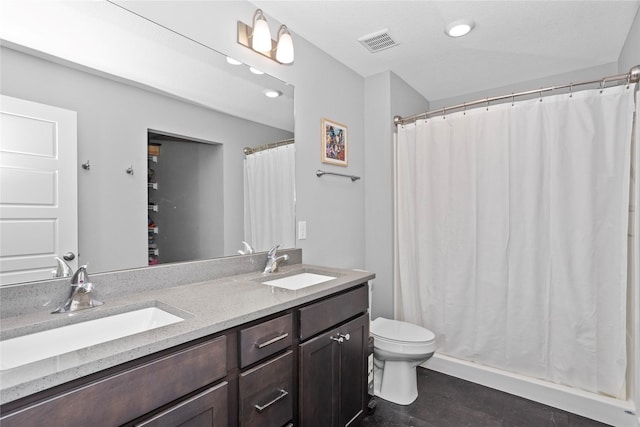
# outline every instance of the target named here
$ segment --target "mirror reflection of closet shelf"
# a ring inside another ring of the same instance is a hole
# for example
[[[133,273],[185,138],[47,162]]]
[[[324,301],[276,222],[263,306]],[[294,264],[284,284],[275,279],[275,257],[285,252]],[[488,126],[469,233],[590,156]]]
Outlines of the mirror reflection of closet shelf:
[[[157,203],[153,201],[156,195],[154,193],[158,190],[158,186],[155,167],[157,166],[160,153],[160,144],[148,142],[148,160],[149,160],[147,177],[148,183],[148,199],[149,211],[148,220],[148,265],[155,265],[160,262],[158,244],[157,239],[159,230],[157,224],[157,217],[150,214],[159,212]]]

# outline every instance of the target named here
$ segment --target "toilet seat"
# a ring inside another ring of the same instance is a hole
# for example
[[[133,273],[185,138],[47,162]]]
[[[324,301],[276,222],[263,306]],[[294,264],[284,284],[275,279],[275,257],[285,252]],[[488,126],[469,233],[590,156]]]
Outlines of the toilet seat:
[[[431,331],[425,328],[412,324],[406,322],[379,317],[370,323],[370,333],[374,338],[374,351],[377,348],[386,352],[393,353],[397,353],[409,355],[428,354],[435,352],[436,348],[435,334]]]

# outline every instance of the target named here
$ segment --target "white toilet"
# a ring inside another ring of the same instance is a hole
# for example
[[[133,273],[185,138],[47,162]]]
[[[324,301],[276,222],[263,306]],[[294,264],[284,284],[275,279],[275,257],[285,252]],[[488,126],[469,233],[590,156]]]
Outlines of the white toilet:
[[[427,329],[407,322],[379,317],[370,323],[370,333],[374,340],[374,394],[388,401],[398,404],[407,405],[413,402],[418,397],[416,367],[430,358],[436,350],[435,334]]]

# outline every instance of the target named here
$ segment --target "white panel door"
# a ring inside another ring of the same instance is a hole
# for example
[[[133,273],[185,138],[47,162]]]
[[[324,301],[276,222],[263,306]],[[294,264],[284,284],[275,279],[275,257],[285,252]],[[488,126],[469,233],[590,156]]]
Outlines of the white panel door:
[[[54,257],[70,252],[77,255],[78,241],[77,222],[77,112],[6,96],[0,94],[0,285],[52,278],[52,271],[55,267]],[[68,263],[75,269],[77,265],[77,257]]]

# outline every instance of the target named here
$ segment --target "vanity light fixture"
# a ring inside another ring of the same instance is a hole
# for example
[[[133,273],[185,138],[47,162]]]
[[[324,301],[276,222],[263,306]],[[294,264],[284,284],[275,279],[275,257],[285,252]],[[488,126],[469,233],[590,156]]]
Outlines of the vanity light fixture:
[[[249,67],[250,72],[257,75],[262,75],[265,73],[253,67]]]
[[[466,35],[474,29],[475,25],[474,21],[466,20],[458,20],[451,23],[446,27],[445,32],[447,35],[454,38],[459,37]]]
[[[263,55],[281,64],[289,64],[293,63],[294,57],[294,51],[292,37],[286,26],[282,25],[278,30],[277,41],[272,40],[268,24],[261,9],[257,9],[254,15],[253,22],[253,27],[247,25],[239,21],[237,23],[237,39],[238,43]]]

